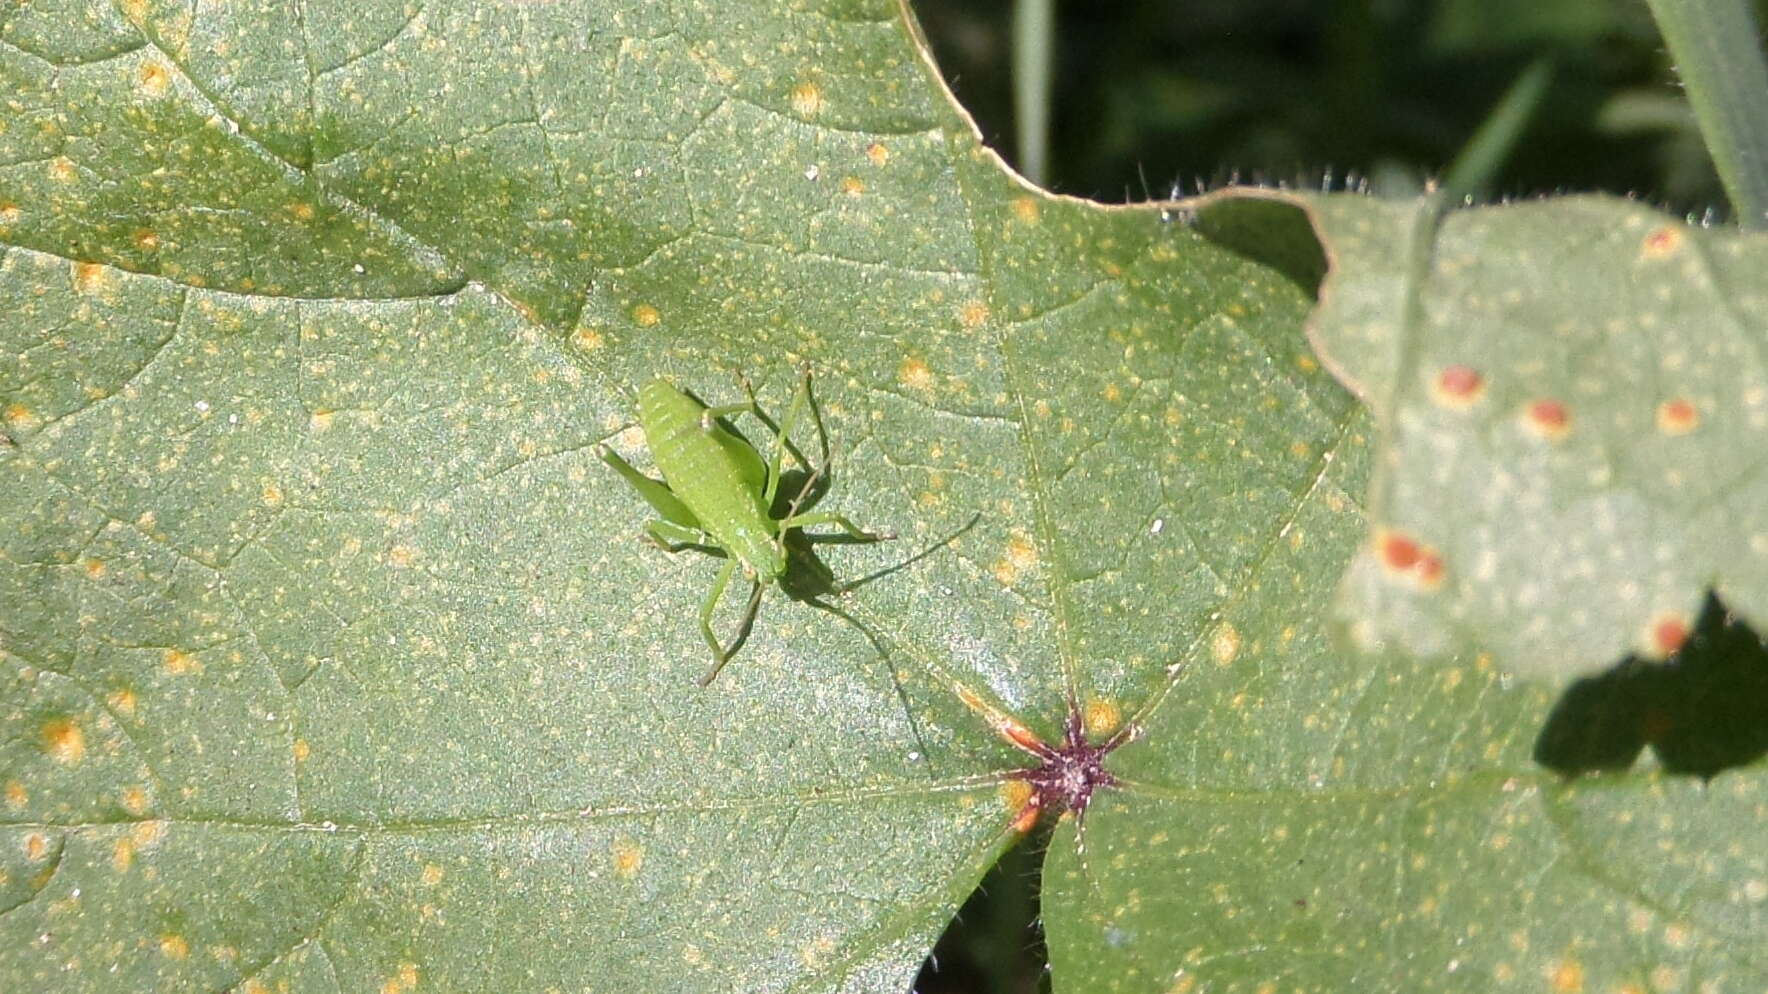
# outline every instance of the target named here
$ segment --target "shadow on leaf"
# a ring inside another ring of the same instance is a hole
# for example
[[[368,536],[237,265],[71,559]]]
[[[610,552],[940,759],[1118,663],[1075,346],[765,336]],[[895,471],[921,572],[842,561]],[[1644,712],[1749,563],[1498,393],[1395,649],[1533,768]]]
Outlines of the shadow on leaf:
[[[1754,630],[1727,611],[1717,596],[1710,596],[1691,637],[1679,652],[1663,663],[1628,656],[1606,672],[1576,682],[1567,689],[1553,708],[1536,742],[1533,756],[1541,764],[1567,775],[1629,768],[1648,744],[1668,772],[1709,777],[1768,755],[1768,648]]]

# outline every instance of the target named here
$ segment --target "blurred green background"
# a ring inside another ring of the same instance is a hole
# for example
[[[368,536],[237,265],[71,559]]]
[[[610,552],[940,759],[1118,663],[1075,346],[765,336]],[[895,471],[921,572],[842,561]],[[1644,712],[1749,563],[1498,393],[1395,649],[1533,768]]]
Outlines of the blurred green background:
[[[1596,190],[1632,195],[1695,219],[1722,219],[1726,201],[1644,0],[1303,0],[1029,0],[1049,4],[1047,97],[1039,102],[1049,121],[1042,184],[1058,192],[1118,203],[1192,193],[1235,181],[1410,195],[1444,173],[1506,98],[1520,125],[1474,191],[1483,200]],[[1049,989],[1037,916],[1036,880],[1047,828],[1002,860],[957,918],[916,982],[920,994],[1022,994]],[[913,4],[947,80],[991,144],[1024,172],[1014,88],[1015,0],[919,0]],[[1555,725],[1542,748],[1560,749],[1584,732]],[[1609,682],[1629,686],[1649,675],[1624,661]],[[1755,739],[1734,761],[1762,754]],[[1564,769],[1605,766],[1572,758]],[[1768,2],[1757,1],[1757,23],[1764,23]],[[1760,658],[1760,642],[1749,633],[1752,658]],[[1578,701],[1602,695],[1589,687]]]

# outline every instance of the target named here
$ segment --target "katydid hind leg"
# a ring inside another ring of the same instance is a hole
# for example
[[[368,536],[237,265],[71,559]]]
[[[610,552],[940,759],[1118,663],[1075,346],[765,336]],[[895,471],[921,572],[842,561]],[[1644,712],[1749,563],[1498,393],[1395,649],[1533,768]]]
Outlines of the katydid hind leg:
[[[734,654],[748,638],[758,613],[759,604],[764,590],[764,584],[757,580],[752,583],[752,589],[743,614],[731,643],[726,647],[715,650],[716,661],[713,665],[698,681],[699,686],[706,687],[711,683]],[[703,613],[703,618],[708,636],[712,638],[710,630],[710,618]]]
[[[651,478],[640,472],[610,447],[604,445],[597,448],[597,453],[601,460],[615,470],[664,520],[687,529],[700,531],[702,526],[698,519],[665,483]]]
[[[652,520],[646,524],[647,536],[659,547],[668,552],[675,553],[688,548],[712,546],[716,544],[713,537],[697,527],[686,527],[667,520]]]
[[[713,668],[701,682],[704,687],[728,659],[728,653],[720,644],[712,627],[712,620],[718,604],[722,598],[739,563],[733,556],[721,567],[707,596],[703,602],[699,612],[699,623],[702,635],[712,652],[715,660]]]

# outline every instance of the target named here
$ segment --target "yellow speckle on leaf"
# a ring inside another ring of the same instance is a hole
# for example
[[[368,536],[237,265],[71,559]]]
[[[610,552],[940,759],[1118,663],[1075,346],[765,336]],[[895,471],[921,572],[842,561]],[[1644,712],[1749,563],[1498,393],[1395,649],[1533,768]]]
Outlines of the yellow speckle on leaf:
[[[149,59],[142,64],[139,73],[139,83],[141,91],[152,98],[163,95],[170,86],[170,74],[166,66],[157,60]]]
[[[50,178],[54,181],[64,183],[73,182],[77,177],[77,170],[72,160],[65,156],[57,156],[50,161],[48,171]]]
[[[644,856],[643,848],[635,841],[629,838],[616,838],[611,847],[614,869],[617,875],[623,879],[634,879],[642,868]]]
[[[8,425],[17,428],[33,428],[37,423],[37,419],[31,410],[23,404],[14,403],[7,406],[4,411],[4,418]]]
[[[814,970],[819,969],[826,963],[829,956],[834,950],[835,946],[834,941],[826,936],[818,938],[802,947],[801,952],[801,959],[805,966]]]
[[[591,351],[601,348],[604,343],[603,335],[597,329],[585,326],[580,326],[572,333],[572,341],[578,347],[586,351]]]
[[[1223,623],[1212,640],[1212,655],[1218,664],[1224,666],[1231,664],[1238,656],[1241,646],[1241,635],[1231,623]]]
[[[416,556],[416,551],[412,546],[402,544],[392,546],[388,553],[388,559],[394,567],[408,568],[414,563]]]
[[[1296,357],[1296,365],[1303,373],[1311,373],[1319,369],[1318,361],[1311,356],[1303,354]]]
[[[160,937],[159,944],[160,952],[168,958],[176,960],[182,960],[188,957],[190,951],[188,942],[182,936],[172,933],[168,933]]]
[[[309,758],[311,750],[307,741],[303,738],[297,738],[293,744],[293,753],[294,757],[297,762],[304,762]]]
[[[1095,698],[1087,702],[1082,716],[1086,730],[1091,734],[1097,736],[1115,731],[1122,723],[1122,714],[1118,705],[1109,699]]]
[[[795,87],[791,92],[790,97],[791,108],[803,117],[812,117],[820,112],[824,104],[823,91],[813,82],[804,82]]]
[[[1584,990],[1585,974],[1582,966],[1577,960],[1567,959],[1561,961],[1554,966],[1550,975],[1550,982],[1553,990],[1559,994],[1578,994]]]
[[[288,211],[296,220],[304,222],[312,220],[316,214],[314,208],[310,203],[300,202],[293,202],[286,207]]]
[[[424,885],[429,886],[434,886],[442,880],[444,874],[442,868],[435,864],[431,863],[425,865],[422,870],[421,879]]]
[[[165,834],[165,822],[158,820],[150,820],[137,823],[131,830],[131,836],[138,849],[145,849],[157,844]]]
[[[116,840],[113,846],[111,857],[111,866],[119,873],[127,872],[133,864],[136,854],[136,848],[133,840],[127,835]]]
[[[73,266],[73,285],[77,292],[93,294],[102,292],[114,284],[114,274],[107,266],[92,262],[76,262]]]
[[[1028,225],[1036,224],[1040,220],[1041,212],[1041,206],[1035,197],[1028,195],[1023,195],[1016,198],[1012,203],[1012,210],[1017,219],[1022,223]]]
[[[322,433],[328,430],[332,426],[334,419],[334,412],[328,409],[314,410],[310,415],[309,420],[310,430],[316,433]]]
[[[81,727],[70,718],[51,719],[43,725],[41,732],[42,743],[45,751],[55,761],[70,765],[77,763],[83,758],[86,750],[85,736]]]
[[[264,504],[273,507],[281,505],[284,499],[284,494],[278,485],[272,483],[264,486],[261,493],[261,497]]]
[[[1033,792],[1032,786],[1024,780],[1014,779],[1005,781],[1000,785],[999,794],[1003,806],[1009,814],[1017,815],[1031,799]]]
[[[865,192],[866,186],[862,179],[854,176],[845,176],[840,183],[841,190],[849,196],[859,196]]]
[[[138,249],[149,252],[156,251],[161,247],[161,241],[159,235],[151,229],[137,229],[132,236],[132,240]]]
[[[631,312],[633,321],[641,327],[649,327],[657,325],[661,318],[660,312],[656,307],[649,304],[639,304],[633,308]]]
[[[202,664],[194,655],[176,648],[170,648],[163,651],[162,664],[165,671],[170,674],[179,676],[200,673],[203,668]]]
[[[965,328],[975,328],[980,326],[988,320],[990,312],[986,304],[981,301],[973,300],[965,303],[960,310],[960,321]]]
[[[930,368],[924,360],[912,356],[903,360],[898,371],[898,380],[906,387],[920,391],[930,391],[934,383]]]

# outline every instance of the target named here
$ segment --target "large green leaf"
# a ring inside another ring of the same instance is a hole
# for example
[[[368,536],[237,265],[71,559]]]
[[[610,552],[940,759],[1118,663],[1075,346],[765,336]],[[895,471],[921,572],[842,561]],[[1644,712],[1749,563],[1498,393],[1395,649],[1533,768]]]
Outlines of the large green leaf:
[[[1145,732],[1107,760],[1124,785],[1096,796],[1083,856],[1069,827],[1056,833],[1046,915],[1062,990],[1181,988],[1201,973],[1327,988],[1349,975],[1407,988],[1635,967],[1652,982],[1759,976],[1729,941],[1760,923],[1761,847],[1720,845],[1751,824],[1757,779],[1738,777],[1699,825],[1684,823],[1690,788],[1638,779],[1564,792],[1525,766],[1545,694],[1503,691],[1486,666],[1369,665],[1331,652],[1320,631],[1326,598],[1360,536],[1366,418],[1310,357],[1297,331],[1310,286],[1210,243],[1170,215],[1049,198],[1014,183],[948,102],[896,5],[376,4],[268,8],[33,3],[0,19],[0,70],[11,97],[0,138],[0,412],[0,822],[0,982],[26,990],[902,990],[955,906],[1017,831],[1019,754],[981,714],[1056,738],[1071,699],[1100,734],[1134,719]],[[764,607],[753,638],[709,690],[694,615],[716,563],[639,545],[645,505],[592,455],[603,439],[642,461],[629,421],[634,386],[659,373],[721,400],[745,372],[777,411],[800,364],[812,369],[837,458],[826,505],[904,537],[892,546],[824,545]],[[1469,890],[1453,923],[1477,941],[1463,968],[1415,953],[1454,940],[1423,911],[1430,875]],[[822,567],[844,580],[881,573],[828,611],[809,602]],[[1668,844],[1679,854],[1634,880],[1625,852]]]

